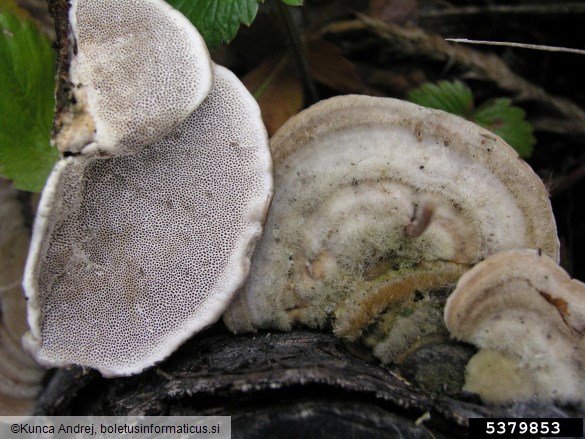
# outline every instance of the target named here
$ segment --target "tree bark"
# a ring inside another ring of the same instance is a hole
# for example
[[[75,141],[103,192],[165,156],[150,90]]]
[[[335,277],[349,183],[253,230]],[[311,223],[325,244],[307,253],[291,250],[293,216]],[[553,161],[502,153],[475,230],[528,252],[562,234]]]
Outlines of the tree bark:
[[[50,379],[37,404],[36,414],[63,415],[231,415],[233,438],[276,437],[333,437],[340,438],[361,437],[378,438],[387,437],[422,438],[467,437],[468,418],[473,417],[549,417],[583,416],[578,410],[535,403],[523,403],[508,407],[485,407],[469,394],[457,393],[453,395],[425,393],[390,370],[358,357],[339,339],[330,334],[302,331],[287,333],[262,333],[234,336],[220,324],[191,339],[166,361],[136,376],[126,378],[104,379],[96,371],[84,372],[80,369],[56,371]]]

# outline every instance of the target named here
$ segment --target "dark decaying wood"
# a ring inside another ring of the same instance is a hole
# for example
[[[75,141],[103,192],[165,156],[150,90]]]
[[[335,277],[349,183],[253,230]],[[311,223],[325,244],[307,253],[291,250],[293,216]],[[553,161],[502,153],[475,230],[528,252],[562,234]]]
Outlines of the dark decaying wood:
[[[481,405],[469,395],[460,394],[452,396],[425,393],[387,369],[355,356],[341,340],[329,334],[304,331],[288,333],[260,333],[252,335],[231,335],[219,323],[215,328],[193,338],[165,362],[135,377],[106,379],[94,372],[85,373],[79,369],[58,371],[51,378],[37,405],[37,414],[66,415],[231,415],[233,438],[276,437],[338,437],[395,437],[416,438],[467,437],[468,417],[508,417],[583,416],[578,410],[534,403],[524,403],[509,407],[492,408]],[[415,421],[423,416],[429,419],[417,425]]]
[[[68,0],[47,0],[49,13],[54,18],[56,39],[53,44],[57,54],[57,65],[56,88],[55,96],[56,100],[55,109],[55,116],[53,122],[53,139],[56,132],[60,129],[62,122],[62,116],[69,113],[71,107],[75,104],[72,92],[72,85],[69,79],[69,69],[71,57],[71,52],[75,52],[75,48],[71,46],[72,42],[69,37],[71,30],[68,18],[69,4]]]

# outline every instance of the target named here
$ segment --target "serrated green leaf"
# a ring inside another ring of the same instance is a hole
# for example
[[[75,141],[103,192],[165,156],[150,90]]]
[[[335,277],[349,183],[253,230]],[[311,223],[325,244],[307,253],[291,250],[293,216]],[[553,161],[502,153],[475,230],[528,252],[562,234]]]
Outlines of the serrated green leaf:
[[[474,100],[471,90],[461,82],[440,81],[437,85],[427,83],[410,92],[408,97],[410,101],[426,107],[443,110],[466,118],[491,131],[501,137],[515,149],[522,158],[530,157],[535,141],[532,127],[525,119],[525,114],[522,109],[512,106],[510,99],[504,98],[495,99],[487,102],[474,110]]]
[[[282,0],[283,2],[284,3],[293,6],[302,6],[303,4],[303,0]]]
[[[447,81],[439,81],[437,85],[429,83],[424,84],[418,88],[411,91],[408,96],[408,100],[417,104],[430,108],[438,109],[464,117],[469,117],[474,107],[472,91],[462,83],[458,81],[451,82]]]
[[[525,112],[520,108],[511,105],[511,100],[506,98],[500,98],[491,100],[483,104],[474,113],[472,119],[479,125],[493,132],[498,135],[514,148],[522,158],[528,158],[532,153],[536,140],[533,134],[533,128],[525,119]]]
[[[249,26],[255,18],[258,10],[258,3],[263,0],[167,0],[168,3],[180,11],[193,23],[205,40],[208,47],[213,48],[218,46],[223,42],[230,42],[235,36],[239,28],[242,23]]]
[[[0,115],[0,174],[14,181],[15,187],[23,190],[40,191],[58,156],[57,151],[49,145],[54,103],[54,79],[55,55],[50,45],[48,38],[41,34],[33,23],[27,20],[20,21],[13,15],[6,13],[0,13]]]

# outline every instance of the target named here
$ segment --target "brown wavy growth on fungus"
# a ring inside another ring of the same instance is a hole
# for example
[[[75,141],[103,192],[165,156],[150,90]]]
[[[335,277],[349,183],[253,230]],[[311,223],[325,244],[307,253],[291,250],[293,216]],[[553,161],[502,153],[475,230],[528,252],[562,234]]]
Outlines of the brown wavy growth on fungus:
[[[534,398],[543,400],[565,402],[585,402],[585,283],[571,279],[566,272],[547,256],[536,251],[526,250],[503,252],[490,257],[473,268],[460,279],[445,308],[445,322],[453,337],[476,345],[480,350],[470,361],[466,369],[466,382],[465,389],[479,394],[484,401],[494,403],[510,403]]]
[[[0,266],[0,414],[6,416],[19,416],[31,413],[44,371],[26,354],[21,345],[21,337],[26,331],[26,303],[21,284],[29,238],[29,229],[25,226],[20,203],[17,199],[17,191],[11,187],[7,181],[0,180],[0,258],[2,262]]]
[[[556,229],[547,193],[542,182],[505,142],[484,129],[453,115],[392,99],[357,96],[342,96],[318,103],[288,121],[270,141],[275,163],[275,194],[263,237],[253,258],[251,274],[243,289],[223,319],[233,332],[251,331],[257,328],[277,328],[286,331],[299,324],[322,329],[331,325],[335,333],[350,340],[361,339],[374,348],[374,354],[385,362],[396,361],[409,349],[428,336],[448,337],[442,321],[442,307],[448,290],[467,269],[493,253],[514,248],[540,248],[553,258],[558,259]]]

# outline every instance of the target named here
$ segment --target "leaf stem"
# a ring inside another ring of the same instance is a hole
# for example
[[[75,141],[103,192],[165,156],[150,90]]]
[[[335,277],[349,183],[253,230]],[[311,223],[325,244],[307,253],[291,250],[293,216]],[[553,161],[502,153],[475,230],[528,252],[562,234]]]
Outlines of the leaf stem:
[[[303,46],[297,29],[294,23],[288,6],[281,1],[277,0],[277,10],[284,27],[287,40],[291,54],[298,72],[304,85],[304,87],[308,97],[308,104],[316,103],[319,99],[315,84],[309,70],[308,64],[304,55]]]

